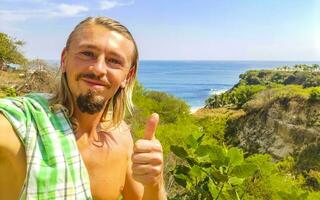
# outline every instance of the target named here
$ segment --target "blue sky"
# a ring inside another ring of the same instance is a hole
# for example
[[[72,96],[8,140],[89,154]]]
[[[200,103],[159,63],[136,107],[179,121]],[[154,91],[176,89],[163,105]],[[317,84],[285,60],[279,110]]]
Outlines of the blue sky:
[[[88,16],[104,15],[118,20],[128,27],[134,36],[139,46],[141,60],[283,60],[306,61],[320,61],[320,1],[314,0],[214,0],[88,0],[55,1],[51,0],[0,0],[0,31],[27,42],[23,49],[28,58],[59,59],[61,50],[64,46],[67,36],[77,23]]]

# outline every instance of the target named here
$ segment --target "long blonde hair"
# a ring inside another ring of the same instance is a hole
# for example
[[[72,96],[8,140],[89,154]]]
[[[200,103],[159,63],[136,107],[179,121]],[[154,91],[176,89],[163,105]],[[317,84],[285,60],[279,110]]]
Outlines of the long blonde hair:
[[[118,22],[112,19],[105,17],[89,17],[79,23],[70,34],[66,43],[66,49],[68,49],[73,38],[76,33],[83,27],[90,24],[95,25],[101,25],[110,30],[115,31],[119,33],[134,43],[134,50],[129,74],[130,78],[128,79],[124,88],[120,87],[113,97],[108,101],[101,120],[101,128],[106,129],[113,128],[119,126],[124,118],[125,114],[127,108],[130,113],[132,113],[133,107],[132,98],[132,94],[134,86],[138,64],[138,51],[136,43],[133,37],[127,28]],[[75,129],[76,129],[78,124],[75,119],[72,118],[74,111],[74,104],[70,90],[67,81],[66,73],[61,73],[61,68],[59,73],[61,77],[58,86],[57,92],[55,93],[53,97],[50,101],[51,107],[58,109],[62,108],[70,119]]]

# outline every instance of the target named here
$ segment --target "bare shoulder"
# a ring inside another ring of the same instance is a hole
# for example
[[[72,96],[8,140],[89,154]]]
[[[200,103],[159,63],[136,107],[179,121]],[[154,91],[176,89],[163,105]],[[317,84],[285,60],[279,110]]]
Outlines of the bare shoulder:
[[[7,118],[0,113],[0,153],[7,152],[14,153],[12,154],[17,154],[22,145],[22,143],[16,133],[13,127],[9,121],[8,122]]]
[[[119,126],[119,132],[123,137],[126,142],[132,143],[133,141],[130,129],[130,126],[124,121],[123,120]]]
[[[26,171],[26,159],[24,147],[22,143],[16,134],[14,129],[8,120],[0,113],[0,175],[1,179],[0,184],[0,199],[18,199],[22,187],[25,179]]]

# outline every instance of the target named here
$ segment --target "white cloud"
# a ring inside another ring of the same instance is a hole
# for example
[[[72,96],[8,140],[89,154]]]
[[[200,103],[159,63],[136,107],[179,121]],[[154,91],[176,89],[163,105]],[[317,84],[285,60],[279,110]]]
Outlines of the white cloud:
[[[46,6],[52,8],[48,8],[24,10],[0,10],[0,21],[23,21],[27,20],[31,18],[49,18],[66,17],[70,17],[77,16],[80,14],[89,10],[90,9],[86,7],[81,5],[71,4],[53,4],[50,6]]]
[[[0,10],[0,17],[1,21],[24,21],[30,18],[38,16],[43,11],[39,10],[20,11],[8,10]]]
[[[89,10],[87,7],[80,5],[63,4],[59,4],[61,5],[58,5],[58,12],[57,14],[64,16],[75,16],[82,12],[85,12]]]
[[[100,9],[103,10],[107,10],[117,7],[124,6],[128,6],[134,4],[134,1],[133,0],[125,2],[118,1],[112,0],[104,0],[100,1]]]
[[[0,4],[2,2],[17,3],[22,3],[20,2],[25,3],[37,3],[48,2],[45,0],[0,0]]]

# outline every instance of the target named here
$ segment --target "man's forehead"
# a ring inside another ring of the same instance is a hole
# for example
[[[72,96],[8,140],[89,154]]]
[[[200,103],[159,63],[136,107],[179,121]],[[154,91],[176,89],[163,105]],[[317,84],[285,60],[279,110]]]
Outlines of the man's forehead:
[[[70,45],[73,50],[80,48],[84,48],[88,47],[92,49],[94,48],[101,50],[105,48],[104,44],[109,45],[106,47],[116,50],[118,54],[125,55],[126,53],[128,59],[131,60],[133,55],[134,50],[134,46],[133,42],[123,35],[102,25],[97,25],[89,24],[79,28],[75,33],[71,41]],[[122,49],[121,53],[117,50]]]
[[[104,37],[107,39],[110,37],[112,37],[112,39],[118,42],[127,41],[129,41],[126,37],[116,31],[110,29],[101,25],[95,25],[89,24],[91,25],[86,25],[82,27],[77,30],[74,36],[74,39],[78,41],[80,40],[89,39],[94,39],[100,37]]]

